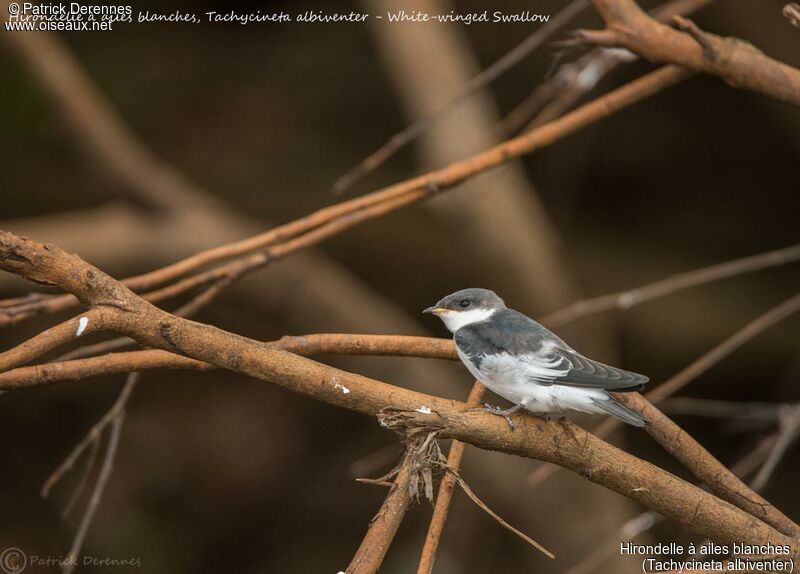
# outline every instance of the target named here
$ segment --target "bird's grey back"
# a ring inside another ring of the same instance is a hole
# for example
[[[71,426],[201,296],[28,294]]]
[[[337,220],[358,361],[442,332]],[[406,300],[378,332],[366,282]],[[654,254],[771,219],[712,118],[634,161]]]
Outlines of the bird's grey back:
[[[504,309],[494,313],[489,319],[468,325],[458,330],[455,334],[455,340],[460,349],[478,366],[484,355],[510,353],[515,355],[536,354],[540,353],[544,345],[554,344],[569,349],[568,345],[558,337],[536,321],[517,311],[510,309]]]

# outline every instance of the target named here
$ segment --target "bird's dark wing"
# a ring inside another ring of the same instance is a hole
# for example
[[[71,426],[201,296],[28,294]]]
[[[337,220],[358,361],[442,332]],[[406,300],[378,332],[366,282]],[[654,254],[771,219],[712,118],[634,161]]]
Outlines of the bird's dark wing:
[[[517,311],[506,309],[496,313],[488,320],[472,324],[458,330],[455,335],[455,341],[462,355],[466,356],[479,369],[483,360],[490,356],[507,354],[519,359],[523,370],[533,382],[546,385],[552,384],[617,391],[632,391],[641,389],[648,380],[645,376],[609,366],[587,358],[570,348],[566,343],[540,324]]]
[[[650,380],[646,376],[614,367],[592,360],[569,348],[556,347],[548,350],[547,354],[542,356],[540,360],[551,363],[553,369],[568,369],[566,374],[552,380],[551,384],[589,388],[598,388],[606,390],[622,392],[640,390]]]

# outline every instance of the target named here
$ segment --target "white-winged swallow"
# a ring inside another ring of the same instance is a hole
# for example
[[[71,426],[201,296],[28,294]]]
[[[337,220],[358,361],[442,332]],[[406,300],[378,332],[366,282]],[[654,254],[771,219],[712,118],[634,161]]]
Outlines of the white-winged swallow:
[[[542,325],[518,311],[507,308],[503,300],[492,291],[478,288],[469,288],[452,293],[423,311],[439,317],[453,334],[458,355],[471,374],[489,389],[513,403],[513,407],[506,409],[485,405],[488,411],[504,417],[514,429],[509,415],[521,408],[543,417],[568,411],[611,415],[630,425],[642,427],[650,421],[616,400],[608,391],[621,392],[639,391],[649,381],[646,376],[606,365],[583,356]]]

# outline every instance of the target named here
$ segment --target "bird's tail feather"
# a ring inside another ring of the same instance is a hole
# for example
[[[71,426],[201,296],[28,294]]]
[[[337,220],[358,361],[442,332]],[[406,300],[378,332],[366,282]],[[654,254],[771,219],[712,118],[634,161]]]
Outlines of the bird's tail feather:
[[[638,427],[643,427],[650,422],[648,419],[619,402],[609,395],[608,399],[602,400],[593,400],[594,404],[608,414],[628,424]]]

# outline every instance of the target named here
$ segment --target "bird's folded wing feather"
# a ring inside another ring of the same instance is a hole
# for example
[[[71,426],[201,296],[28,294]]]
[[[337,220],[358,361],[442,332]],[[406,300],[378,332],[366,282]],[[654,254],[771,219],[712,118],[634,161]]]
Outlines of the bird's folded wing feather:
[[[590,359],[571,349],[553,346],[545,353],[529,357],[536,364],[547,364],[550,369],[562,371],[566,370],[566,374],[549,380],[536,380],[540,383],[590,388],[597,388],[614,391],[631,391],[641,389],[649,380],[646,376],[607,365]]]
[[[514,357],[526,366],[526,373],[532,382],[547,385],[552,384],[619,391],[631,391],[640,389],[649,380],[645,376],[609,366],[587,358],[572,349],[563,341],[544,327],[523,314],[508,309],[497,313],[496,320],[478,323],[464,327],[456,332],[455,341],[461,352],[479,368],[482,362],[488,358],[505,355],[509,358]]]

